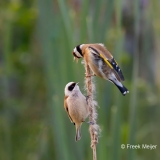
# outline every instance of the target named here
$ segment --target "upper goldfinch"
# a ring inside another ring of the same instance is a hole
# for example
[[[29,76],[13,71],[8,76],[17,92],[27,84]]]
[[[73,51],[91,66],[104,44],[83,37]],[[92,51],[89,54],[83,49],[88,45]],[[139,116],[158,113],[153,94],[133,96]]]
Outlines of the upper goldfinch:
[[[74,125],[75,125],[76,129],[76,134],[75,139],[76,141],[80,140],[81,136],[81,131],[80,131],[82,123],[83,123],[88,116],[89,114],[89,110],[88,106],[87,99],[81,92],[79,88],[78,83],[73,82],[69,82],[65,87],[64,93],[65,91],[64,103],[64,107],[66,111],[68,114],[69,118]]]
[[[74,48],[73,53],[75,59],[84,58],[86,64],[89,65],[90,68],[94,74],[95,75],[107,80],[108,80],[117,86],[120,91],[123,95],[125,95],[129,92],[125,86],[120,82],[123,81],[124,81],[124,77],[120,68],[118,65],[118,64],[111,54],[105,47],[104,45],[100,43],[95,43],[97,44],[83,44],[79,45]],[[85,76],[89,76],[91,75],[87,75]]]

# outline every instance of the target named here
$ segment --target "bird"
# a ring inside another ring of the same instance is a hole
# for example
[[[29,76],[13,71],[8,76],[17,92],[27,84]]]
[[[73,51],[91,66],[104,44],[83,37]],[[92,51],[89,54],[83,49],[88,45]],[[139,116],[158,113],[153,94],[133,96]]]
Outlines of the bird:
[[[82,94],[78,85],[78,83],[74,82],[68,82],[70,83],[66,84],[64,91],[65,95],[64,98],[64,107],[66,111],[71,122],[75,125],[76,131],[75,141],[77,141],[81,139],[81,126],[82,124],[88,116],[89,114],[89,109],[87,101],[87,97],[86,97]]]
[[[113,83],[120,91],[124,96],[128,93],[129,93],[128,89],[121,83],[125,80],[121,70],[118,64],[112,55],[102,43],[96,43],[94,44],[82,44],[78,45],[73,49],[73,53],[74,59],[78,61],[79,58],[84,58],[85,63],[88,65],[93,73],[94,74],[88,75],[86,75],[86,77],[96,75],[94,76],[98,76]]]

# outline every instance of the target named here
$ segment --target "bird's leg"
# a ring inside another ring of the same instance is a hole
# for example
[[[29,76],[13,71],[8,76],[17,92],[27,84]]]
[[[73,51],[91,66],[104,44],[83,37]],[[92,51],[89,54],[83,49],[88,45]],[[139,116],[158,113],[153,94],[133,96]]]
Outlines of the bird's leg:
[[[87,97],[86,95],[86,101],[88,106],[88,100],[91,96],[89,94]]]
[[[87,122],[88,124],[93,125],[94,125],[94,122],[89,122],[91,121]]]
[[[89,74],[85,73],[85,77],[97,76],[94,74]]]

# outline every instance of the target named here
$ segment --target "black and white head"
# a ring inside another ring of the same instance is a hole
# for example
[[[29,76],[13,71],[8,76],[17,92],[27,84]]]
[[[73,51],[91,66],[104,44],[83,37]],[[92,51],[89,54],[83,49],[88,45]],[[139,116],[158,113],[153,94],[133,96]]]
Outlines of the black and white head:
[[[73,51],[73,53],[74,59],[78,59],[83,57],[82,48],[84,44],[82,44],[77,46],[76,46]]]
[[[65,87],[64,93],[65,91],[65,96],[70,96],[71,95],[73,91],[80,91],[78,84],[79,83],[73,82],[69,82]]]

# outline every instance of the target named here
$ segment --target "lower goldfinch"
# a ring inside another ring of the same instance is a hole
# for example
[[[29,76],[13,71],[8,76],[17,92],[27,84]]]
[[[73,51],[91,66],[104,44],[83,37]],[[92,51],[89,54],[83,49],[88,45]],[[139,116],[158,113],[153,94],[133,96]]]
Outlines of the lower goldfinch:
[[[99,43],[95,44],[82,44],[75,47],[73,51],[74,58],[78,60],[78,59],[83,57],[85,61],[85,62],[90,68],[94,74],[95,75],[107,80],[108,80],[117,86],[120,91],[123,95],[125,95],[129,92],[125,86],[120,82],[123,81],[124,81],[124,77],[120,68],[118,65],[118,64],[111,54],[105,47],[103,44]],[[88,76],[92,76],[90,75],[85,75]]]
[[[65,91],[64,103],[64,107],[66,111],[68,114],[69,118],[74,125],[75,125],[76,129],[76,133],[75,140],[77,141],[81,139],[81,126],[82,124],[88,116],[89,114],[89,110],[87,102],[87,98],[82,94],[79,88],[78,83],[73,82],[69,82],[65,87],[64,93]]]

